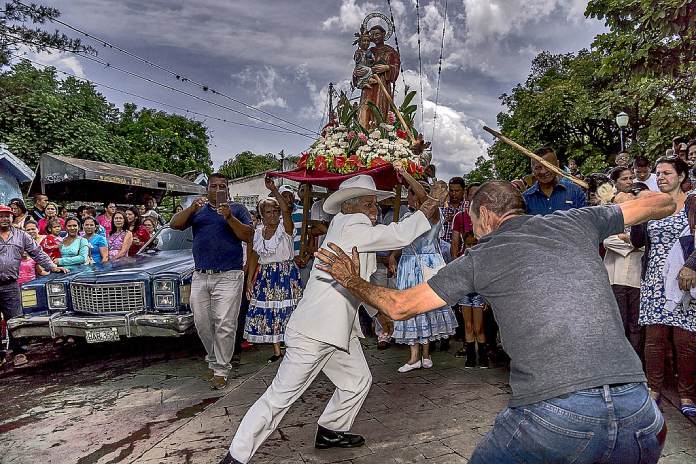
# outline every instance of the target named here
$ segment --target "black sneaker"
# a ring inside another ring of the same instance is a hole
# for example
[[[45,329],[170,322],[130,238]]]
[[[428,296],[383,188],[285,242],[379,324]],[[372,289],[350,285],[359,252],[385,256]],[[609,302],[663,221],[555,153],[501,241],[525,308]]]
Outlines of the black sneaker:
[[[476,368],[476,349],[475,342],[470,342],[466,344],[466,360],[464,366],[466,368]]]
[[[480,368],[482,368],[486,369],[490,367],[489,364],[489,360],[488,355],[487,348],[485,344],[479,344],[478,349],[478,363]]]

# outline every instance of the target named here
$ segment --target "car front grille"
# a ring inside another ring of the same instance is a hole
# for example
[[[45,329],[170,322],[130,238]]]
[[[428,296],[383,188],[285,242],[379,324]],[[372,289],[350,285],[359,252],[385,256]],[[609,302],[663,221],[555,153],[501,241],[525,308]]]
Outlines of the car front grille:
[[[145,290],[143,282],[127,282],[129,283],[107,284],[94,284],[72,283],[70,287],[72,299],[73,310],[78,311],[101,313],[109,312],[141,310],[145,308]]]

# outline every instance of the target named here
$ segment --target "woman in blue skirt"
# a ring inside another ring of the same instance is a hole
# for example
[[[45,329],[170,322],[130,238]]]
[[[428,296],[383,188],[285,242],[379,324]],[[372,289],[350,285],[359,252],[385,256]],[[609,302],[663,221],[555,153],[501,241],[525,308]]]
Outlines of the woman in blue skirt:
[[[283,340],[286,324],[302,296],[302,287],[299,269],[293,260],[294,254],[293,240],[295,233],[291,210],[292,206],[288,204],[279,192],[272,179],[266,178],[266,186],[271,192],[273,197],[261,201],[258,206],[261,222],[255,230],[252,247],[249,254],[247,288],[247,296],[250,302],[244,329],[244,338],[252,343],[273,343],[274,354],[269,358],[269,362],[275,362],[283,356],[280,345]]]
[[[410,355],[408,361],[397,370],[402,373],[421,368],[431,368],[433,364],[429,351],[429,343],[436,340],[445,339],[454,334],[457,326],[456,317],[449,306],[444,306],[407,320],[394,322],[394,331],[392,336],[397,344],[406,344],[410,346]],[[420,236],[409,246],[400,251],[401,255],[397,270],[396,285],[398,289],[410,288],[428,280],[437,270],[444,266],[445,262],[439,247],[439,236],[442,225],[442,220],[438,213],[437,223],[427,232]],[[407,199],[409,208],[413,210],[420,208],[421,203],[426,199],[430,189],[427,183],[420,183],[408,174],[399,163],[395,163],[395,169],[407,182],[409,187]]]

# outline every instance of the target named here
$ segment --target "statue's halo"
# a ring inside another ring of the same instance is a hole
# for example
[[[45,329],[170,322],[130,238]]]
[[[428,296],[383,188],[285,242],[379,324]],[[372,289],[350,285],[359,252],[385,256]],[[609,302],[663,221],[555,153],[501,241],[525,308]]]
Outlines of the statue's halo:
[[[390,38],[394,31],[394,25],[391,21],[385,14],[378,12],[374,12],[368,14],[364,19],[362,23],[362,30],[369,31],[370,27],[369,22],[373,19],[378,18],[384,22],[385,22],[387,26],[387,30],[385,34],[385,41]]]

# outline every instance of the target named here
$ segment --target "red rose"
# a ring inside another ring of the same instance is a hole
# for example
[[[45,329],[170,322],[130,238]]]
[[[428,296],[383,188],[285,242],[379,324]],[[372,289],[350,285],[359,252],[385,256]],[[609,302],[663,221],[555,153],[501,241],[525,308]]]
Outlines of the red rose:
[[[315,158],[314,166],[316,171],[327,171],[327,162],[326,158],[322,155],[320,155]]]
[[[424,167],[421,165],[417,165],[416,169],[417,174],[422,175],[424,174]]]
[[[343,156],[339,156],[335,158],[334,159],[334,166],[339,169],[343,168],[346,164],[346,158]]]
[[[377,158],[373,158],[370,163],[370,168],[373,168],[387,164],[387,162],[381,158],[379,157],[375,157]]]
[[[358,156],[354,154],[349,157],[348,160],[349,165],[350,165],[357,168],[364,168],[365,166]]]
[[[306,168],[306,165],[308,157],[308,153],[302,153],[302,154],[298,162],[298,167],[301,168]]]
[[[405,139],[407,138],[407,132],[401,129],[397,129],[396,132],[396,136],[400,138]]]
[[[416,171],[417,166],[413,161],[409,160],[408,161],[407,167],[407,171],[409,174],[413,174],[417,172]]]

